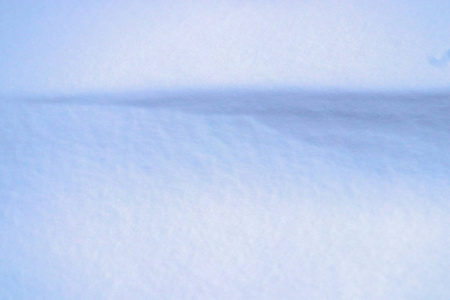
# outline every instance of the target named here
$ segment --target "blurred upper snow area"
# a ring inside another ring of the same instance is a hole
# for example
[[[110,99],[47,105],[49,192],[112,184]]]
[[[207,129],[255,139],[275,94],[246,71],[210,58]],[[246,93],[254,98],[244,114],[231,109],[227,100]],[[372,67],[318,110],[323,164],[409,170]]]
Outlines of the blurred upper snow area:
[[[415,90],[446,89],[450,87],[450,70],[446,58],[446,52],[450,47],[450,2],[444,0],[382,1],[331,0],[307,1],[110,1],[58,1],[54,0],[32,1],[28,0],[10,1],[0,0],[0,96],[33,96],[126,91],[143,89],[208,88],[220,86],[280,87],[291,86],[316,89],[385,90]]]

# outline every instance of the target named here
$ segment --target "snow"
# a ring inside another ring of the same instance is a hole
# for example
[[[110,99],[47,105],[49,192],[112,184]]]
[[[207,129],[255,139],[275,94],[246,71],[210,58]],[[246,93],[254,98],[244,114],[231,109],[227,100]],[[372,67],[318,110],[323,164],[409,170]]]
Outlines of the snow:
[[[446,0],[408,0],[386,1],[335,0],[297,1],[237,1],[177,0],[161,1],[127,0],[84,2],[73,0],[58,1],[2,0],[0,6],[0,95],[28,96],[132,91],[138,89],[169,89],[183,87],[207,88],[220,86],[235,87],[286,87],[388,90],[423,89],[449,89],[450,67],[439,59],[450,47],[450,2]]]
[[[279,1],[226,1],[186,0],[150,1],[0,0],[0,299],[450,299],[450,204],[450,64],[450,0],[359,1],[355,0]]]
[[[371,93],[309,92],[297,90],[210,90],[131,94],[105,94],[65,97],[1,100],[0,109],[0,299],[350,299],[446,299],[450,297],[450,222],[449,218],[450,174],[450,96],[444,93]]]

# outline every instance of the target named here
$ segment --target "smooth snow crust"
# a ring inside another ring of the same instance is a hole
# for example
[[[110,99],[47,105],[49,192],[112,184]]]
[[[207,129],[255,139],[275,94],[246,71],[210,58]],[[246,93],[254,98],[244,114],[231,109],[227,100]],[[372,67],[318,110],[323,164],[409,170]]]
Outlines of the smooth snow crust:
[[[144,0],[89,1],[67,0],[15,0],[0,2],[0,95],[15,96],[53,95],[92,92],[118,92],[149,88],[176,88],[183,87],[206,88],[219,86],[276,87],[330,88],[375,90],[450,89],[450,67],[447,56],[450,46],[450,0],[398,0],[394,1],[328,0],[301,1],[285,0],[272,1]]]

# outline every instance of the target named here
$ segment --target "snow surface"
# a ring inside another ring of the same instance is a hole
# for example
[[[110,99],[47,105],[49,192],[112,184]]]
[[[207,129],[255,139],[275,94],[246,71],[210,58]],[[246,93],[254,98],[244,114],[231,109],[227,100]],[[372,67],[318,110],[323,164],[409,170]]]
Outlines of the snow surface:
[[[1,100],[0,106],[0,299],[450,299],[450,98],[449,94],[313,93],[298,91],[229,91],[100,95],[22,100]]]
[[[221,1],[199,0],[102,0],[90,1],[68,0],[0,0],[0,95],[23,95],[27,96],[119,91],[154,88],[207,87],[219,86],[328,88],[389,90],[450,88],[450,68],[444,55],[450,48],[450,0],[302,0],[254,1],[231,0]]]

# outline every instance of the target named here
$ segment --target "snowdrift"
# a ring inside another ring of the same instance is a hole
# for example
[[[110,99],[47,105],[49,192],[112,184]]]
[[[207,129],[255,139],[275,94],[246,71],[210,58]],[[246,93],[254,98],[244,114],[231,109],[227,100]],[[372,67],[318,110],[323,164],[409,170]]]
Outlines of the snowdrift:
[[[450,219],[450,94],[317,93],[296,91],[233,91],[229,90],[131,95],[105,95],[11,101],[3,99],[0,106],[0,298],[7,299],[445,299],[450,298]]]

